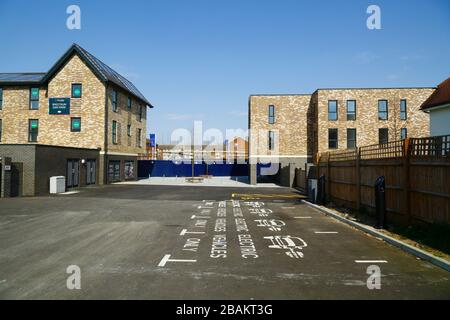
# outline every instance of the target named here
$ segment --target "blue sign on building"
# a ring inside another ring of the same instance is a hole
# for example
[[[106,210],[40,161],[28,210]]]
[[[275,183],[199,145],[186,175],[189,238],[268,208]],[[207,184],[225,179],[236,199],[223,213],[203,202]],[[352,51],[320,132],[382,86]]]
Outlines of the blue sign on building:
[[[154,134],[150,134],[150,147],[154,148],[155,146],[156,148],[156,135]]]
[[[69,115],[70,113],[70,98],[50,98],[49,101],[49,114],[52,115]]]

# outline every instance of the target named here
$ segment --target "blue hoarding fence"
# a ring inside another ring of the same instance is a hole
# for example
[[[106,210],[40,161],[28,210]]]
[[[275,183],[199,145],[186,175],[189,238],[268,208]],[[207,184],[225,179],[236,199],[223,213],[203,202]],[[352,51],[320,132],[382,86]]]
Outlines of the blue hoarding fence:
[[[192,176],[192,163],[175,163],[169,160],[138,160],[138,172],[139,178],[158,177],[187,177]],[[194,166],[194,172],[195,176],[207,175],[216,176],[248,176],[249,168],[248,163],[242,164],[231,163],[213,164],[209,164],[197,162]],[[270,165],[264,165],[258,164],[257,171],[259,177],[261,170],[262,167],[269,167]]]

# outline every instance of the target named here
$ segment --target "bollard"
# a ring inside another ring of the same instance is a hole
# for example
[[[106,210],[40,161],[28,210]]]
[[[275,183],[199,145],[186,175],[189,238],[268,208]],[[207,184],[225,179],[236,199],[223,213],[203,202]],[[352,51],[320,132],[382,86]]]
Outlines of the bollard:
[[[382,176],[376,180],[375,187],[375,194],[376,216],[376,228],[379,229],[384,229],[386,226],[386,209],[385,186],[385,178],[386,177]]]
[[[317,189],[318,189],[317,194],[317,204],[323,205],[326,203],[325,184],[326,182],[325,175],[322,175],[319,179]]]

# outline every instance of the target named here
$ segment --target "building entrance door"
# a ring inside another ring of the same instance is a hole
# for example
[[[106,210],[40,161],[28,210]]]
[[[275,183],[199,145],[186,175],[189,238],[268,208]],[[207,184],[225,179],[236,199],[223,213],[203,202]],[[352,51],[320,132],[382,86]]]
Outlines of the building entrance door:
[[[86,172],[87,176],[86,179],[86,183],[87,185],[91,185],[96,183],[96,160],[87,160],[86,165]]]
[[[68,160],[67,165],[67,183],[66,183],[68,188],[78,187],[79,185],[79,160]]]
[[[108,172],[108,182],[117,182],[121,180],[120,177],[120,161],[109,161]]]

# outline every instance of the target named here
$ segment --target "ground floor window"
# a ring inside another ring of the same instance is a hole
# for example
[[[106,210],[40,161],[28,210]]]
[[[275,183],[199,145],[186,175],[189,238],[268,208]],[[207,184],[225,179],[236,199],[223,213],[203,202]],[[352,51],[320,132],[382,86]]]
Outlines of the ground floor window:
[[[133,179],[135,178],[134,161],[125,161],[124,168],[125,179]]]
[[[137,147],[142,147],[142,129],[137,129]]]
[[[120,174],[120,161],[109,161],[108,168],[108,182],[116,182],[121,181]]]
[[[113,144],[117,144],[118,143],[117,134],[117,122],[113,120],[112,123],[112,142]]]
[[[39,120],[33,119],[31,120],[29,120],[29,142],[37,142],[38,140],[39,122]]]
[[[357,147],[356,140],[356,129],[352,128],[348,129],[347,130],[347,148],[350,149],[354,149]]]
[[[271,152],[272,151],[275,149],[275,133],[273,131],[269,131],[268,140],[268,148]]]
[[[379,131],[379,144],[387,144],[389,141],[389,133],[388,128],[380,128]]]
[[[338,129],[329,129],[328,134],[328,141],[329,149],[337,149],[338,147]]]
[[[407,128],[401,128],[401,140],[403,140],[407,139]]]
[[[72,119],[71,117],[71,132],[80,132],[81,130],[81,118],[77,117],[73,117]]]

